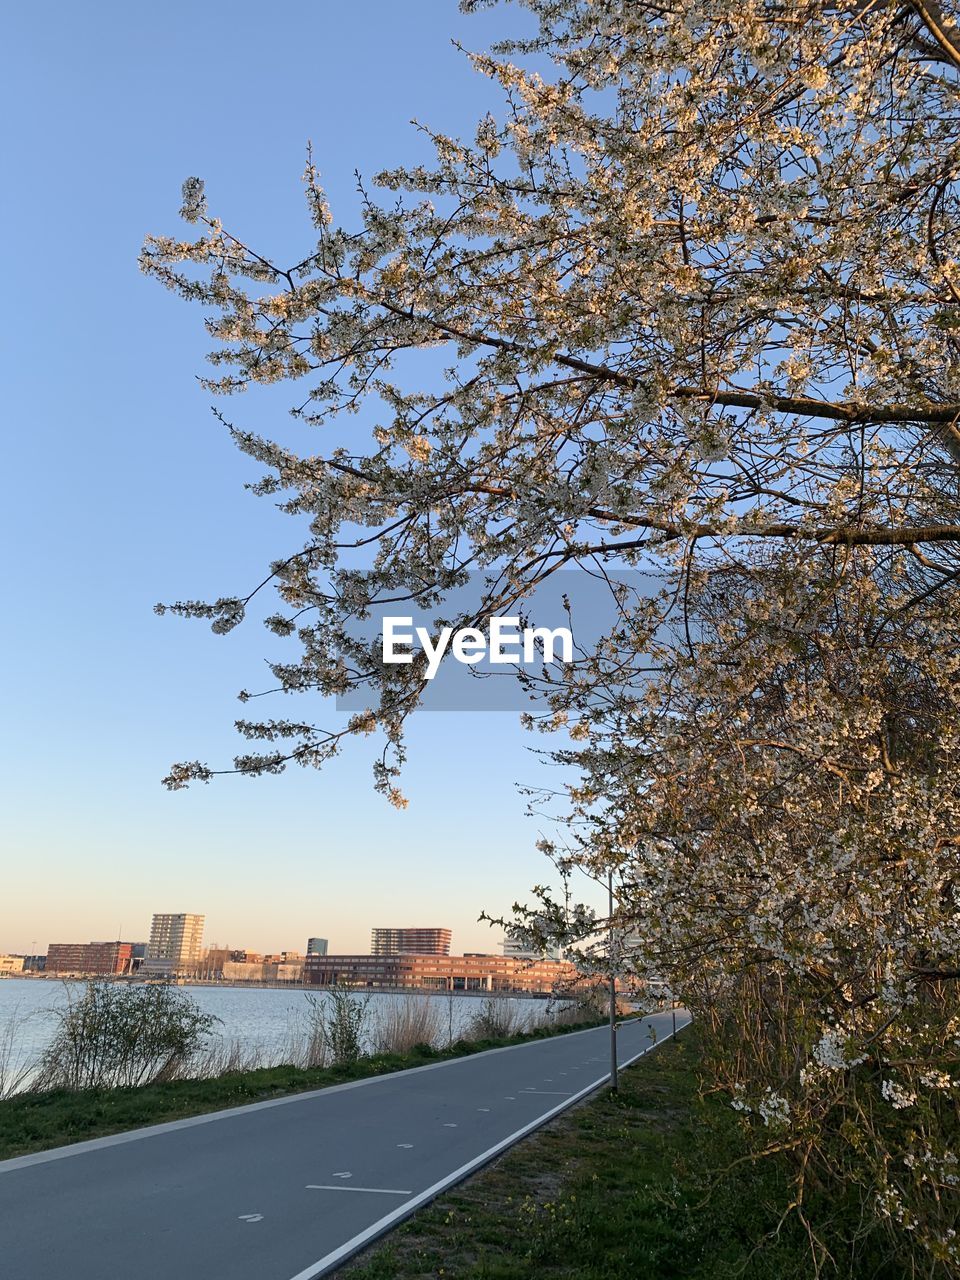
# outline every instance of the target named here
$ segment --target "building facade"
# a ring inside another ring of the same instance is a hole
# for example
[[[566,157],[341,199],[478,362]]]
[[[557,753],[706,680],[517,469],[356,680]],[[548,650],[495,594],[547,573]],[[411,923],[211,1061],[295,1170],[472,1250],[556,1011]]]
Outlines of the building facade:
[[[45,972],[65,975],[88,976],[120,976],[131,973],[133,966],[134,943],[117,941],[116,942],[49,943],[46,959]]]
[[[525,943],[507,934],[501,945],[502,954],[506,957],[527,960],[544,958],[554,960],[559,959],[560,952],[558,947],[548,947],[544,952],[539,952],[532,949]]]
[[[201,967],[204,915],[185,913],[158,913],[153,915],[150,937],[141,971],[148,976],[171,976],[184,973],[193,974]]]
[[[285,983],[298,984],[303,981],[303,961],[286,961],[274,958],[267,958],[259,961],[225,962],[220,975],[222,981],[230,983],[245,983],[264,984]]]
[[[315,955],[326,956],[328,953],[328,939],[319,937],[310,937],[307,943],[307,955]]]
[[[24,957],[11,955],[0,955],[0,975],[13,975],[22,973],[24,970]]]
[[[426,928],[403,927],[405,928],[373,928],[371,936],[371,953],[375,956],[406,954],[449,956],[452,936],[450,929],[432,927]]]
[[[595,980],[584,976],[570,963],[547,960],[528,961],[509,957],[485,955],[446,956],[405,953],[389,955],[357,955],[307,956],[304,963],[304,985],[327,986],[340,985],[388,990],[455,991],[548,995],[592,985]]]

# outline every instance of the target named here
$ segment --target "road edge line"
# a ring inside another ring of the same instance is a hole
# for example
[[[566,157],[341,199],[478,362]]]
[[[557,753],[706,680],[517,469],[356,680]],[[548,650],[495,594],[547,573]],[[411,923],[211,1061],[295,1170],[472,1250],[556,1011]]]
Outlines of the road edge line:
[[[608,1072],[589,1085],[440,1180],[391,1213],[386,1215],[339,1247],[294,1275],[290,1280],[317,1280],[356,1254],[452,1186],[457,1184],[494,1159],[500,1154],[602,1086],[611,1077]],[[625,1069],[673,1037],[675,1033],[671,1030],[640,1052],[617,1066],[619,1070]],[[690,1024],[689,1018],[677,1031]]]

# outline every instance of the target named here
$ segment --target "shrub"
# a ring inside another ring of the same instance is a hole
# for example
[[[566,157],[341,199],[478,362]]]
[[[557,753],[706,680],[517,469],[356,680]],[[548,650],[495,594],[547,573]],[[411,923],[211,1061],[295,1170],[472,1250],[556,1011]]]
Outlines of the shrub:
[[[325,994],[326,998],[321,1014],[324,1042],[329,1049],[334,1065],[343,1065],[355,1062],[363,1055],[369,997],[360,997],[346,988],[337,986],[329,988]]]
[[[87,983],[80,994],[68,985],[66,1007],[52,1011],[58,1023],[55,1035],[41,1057],[36,1085],[37,1089],[74,1089],[136,1086],[174,1078],[184,1073],[218,1019],[200,1010],[196,1003],[180,989],[164,985],[129,985],[99,981]]]

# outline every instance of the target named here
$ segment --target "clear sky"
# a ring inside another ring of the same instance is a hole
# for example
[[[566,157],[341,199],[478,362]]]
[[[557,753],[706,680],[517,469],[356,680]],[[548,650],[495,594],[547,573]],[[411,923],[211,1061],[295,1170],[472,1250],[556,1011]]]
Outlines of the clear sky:
[[[324,770],[256,780],[227,778],[185,792],[167,793],[159,782],[174,759],[228,764],[235,750],[236,691],[256,685],[269,638],[256,624],[217,639],[206,626],[153,615],[155,601],[243,593],[297,529],[241,487],[257,473],[216,424],[196,380],[209,344],[199,313],[138,274],[136,257],[145,232],[179,232],[180,184],[188,174],[205,178],[212,208],[253,243],[291,260],[312,239],[299,183],[310,138],[336,213],[348,217],[355,204],[353,175],[426,154],[411,116],[449,132],[466,131],[498,98],[450,43],[483,48],[519,15],[511,8],[464,19],[453,0],[291,1],[269,8],[243,0],[225,9],[175,0],[158,7],[110,1],[93,6],[35,3],[7,11],[3,75],[5,304],[2,335],[5,490],[2,508],[2,667],[0,951],[44,950],[49,941],[146,937],[153,910],[206,913],[206,941],[265,950],[303,947],[308,935],[328,936],[333,950],[366,949],[370,926],[440,924],[454,929],[454,950],[494,950],[501,936],[475,921],[481,909],[504,911],[547,871],[514,784],[543,778],[514,714],[450,713],[424,715],[411,732],[406,813],[394,810],[371,791],[369,743],[360,743]],[[242,424],[269,431],[271,409],[248,396],[222,405]]]

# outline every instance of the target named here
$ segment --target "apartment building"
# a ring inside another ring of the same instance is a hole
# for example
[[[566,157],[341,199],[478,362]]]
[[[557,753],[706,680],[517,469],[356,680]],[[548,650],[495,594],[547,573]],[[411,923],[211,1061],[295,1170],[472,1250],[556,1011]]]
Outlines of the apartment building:
[[[373,928],[371,936],[371,953],[375,956],[406,954],[449,956],[452,937],[450,929],[431,927],[404,927],[402,928]]]
[[[179,913],[155,913],[152,918],[151,930],[142,972],[147,976],[171,976],[184,973],[193,973],[201,967],[202,949],[202,940],[205,916],[201,914]]]

